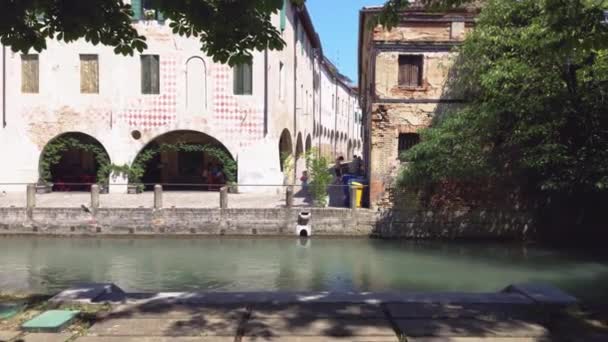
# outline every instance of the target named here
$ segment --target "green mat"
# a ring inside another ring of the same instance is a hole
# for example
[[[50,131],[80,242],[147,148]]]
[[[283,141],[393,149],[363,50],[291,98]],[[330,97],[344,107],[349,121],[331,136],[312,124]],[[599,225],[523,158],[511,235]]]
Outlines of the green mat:
[[[1,304],[0,305],[0,320],[8,319],[13,317],[19,313],[23,308],[23,304],[17,303],[3,303]]]
[[[26,331],[43,332],[56,332],[61,330],[65,326],[69,324],[79,313],[79,311],[65,310],[49,310],[28,321],[22,325],[22,329]]]

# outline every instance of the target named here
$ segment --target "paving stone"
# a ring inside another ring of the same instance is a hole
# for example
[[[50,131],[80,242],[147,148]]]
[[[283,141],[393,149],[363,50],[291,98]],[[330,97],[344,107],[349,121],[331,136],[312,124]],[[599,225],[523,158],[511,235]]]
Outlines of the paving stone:
[[[242,319],[248,312],[244,306],[213,306],[174,304],[130,304],[126,305],[120,305],[116,307],[110,313],[106,313],[99,317],[106,318],[190,318],[194,317],[209,318],[214,318],[218,319],[225,318]]]
[[[71,338],[74,335],[70,333],[28,333],[22,338],[22,342],[64,342]]]
[[[424,337],[422,338],[408,338],[407,341],[410,342],[546,342],[547,340],[541,337],[524,337],[520,338],[516,337],[429,337]]]
[[[262,304],[253,306],[251,310],[251,318],[288,317],[292,318],[299,317],[336,317],[348,319],[375,318],[384,319],[385,315],[380,305],[328,303],[316,303],[312,304],[298,303],[300,304],[266,305]]]
[[[169,337],[147,336],[134,337],[116,336],[86,336],[75,339],[76,342],[234,342],[235,338],[234,337],[220,336],[209,336],[187,337]]]
[[[0,342],[3,342],[8,341],[20,335],[22,333],[19,331],[0,331]]]
[[[438,319],[434,320],[428,319],[408,319],[406,320],[395,320],[396,325],[400,333],[409,337],[487,337],[493,336],[498,337],[540,337],[548,335],[548,331],[542,326],[537,324],[516,320],[490,321],[471,319]]]
[[[131,336],[197,336],[201,335],[216,336],[236,336],[239,320],[229,319],[193,317],[188,319],[173,319],[169,318],[155,319],[110,319],[96,323],[89,330],[90,335]]]
[[[390,303],[385,305],[392,319],[412,319],[431,318],[435,319],[458,318],[482,318],[486,320],[511,319],[515,319],[535,321],[541,321],[548,315],[542,311],[537,305],[527,304],[452,304],[430,303]]]
[[[339,318],[297,318],[293,319],[287,318],[273,318],[263,318],[251,319],[245,323],[243,331],[245,336],[258,336],[262,337],[283,336],[396,336],[395,332],[387,320],[373,319],[347,320]]]
[[[243,337],[240,342],[399,342],[399,340],[396,336],[392,337],[388,336],[375,336],[353,337],[355,336],[347,337],[338,337],[316,336],[269,336],[265,337]]]

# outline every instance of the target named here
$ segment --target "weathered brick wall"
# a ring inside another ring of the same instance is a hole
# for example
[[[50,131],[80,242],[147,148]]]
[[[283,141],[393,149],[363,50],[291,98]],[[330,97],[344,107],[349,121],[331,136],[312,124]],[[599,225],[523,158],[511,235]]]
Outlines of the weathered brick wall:
[[[420,9],[404,11],[400,24],[390,30],[378,26],[362,35],[363,44],[370,46],[361,51],[362,72],[361,79],[363,103],[368,116],[367,127],[369,134],[369,157],[368,172],[370,180],[370,202],[373,208],[391,208],[392,204],[390,193],[400,166],[398,145],[399,133],[417,133],[420,129],[431,126],[435,119],[461,100],[458,94],[458,87],[453,84],[454,77],[453,68],[457,55],[453,49],[463,40],[467,32],[473,29],[475,12],[464,10],[444,13],[426,12]],[[422,78],[420,86],[399,86],[399,55],[413,55],[422,56]],[[369,19],[363,21],[368,24]]]
[[[24,208],[0,208],[0,234],[56,234],[77,235],[88,234],[111,235],[134,234],[186,234],[211,235],[295,235],[298,215],[303,209],[167,209],[157,210],[146,208],[122,209],[100,209],[96,214],[75,208],[35,208],[29,216]],[[313,235],[330,235],[368,236],[372,234],[376,218],[372,211],[363,209],[354,211],[347,209],[315,208],[310,210],[312,231]]]

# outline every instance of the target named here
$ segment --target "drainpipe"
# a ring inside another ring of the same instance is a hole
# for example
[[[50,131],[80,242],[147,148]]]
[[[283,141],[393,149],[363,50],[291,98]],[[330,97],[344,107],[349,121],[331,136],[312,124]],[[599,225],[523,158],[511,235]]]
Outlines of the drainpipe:
[[[3,44],[2,49],[2,123],[4,129],[7,126],[6,117],[6,48]]]
[[[335,115],[334,129],[333,131],[337,133],[337,125],[339,109],[338,92],[338,81],[339,81],[337,77],[334,78],[335,82],[335,106],[334,117]],[[337,158],[337,140],[334,134],[334,143],[333,141],[334,158]]]
[[[266,137],[268,133],[268,49],[266,48],[264,52],[264,137]]]
[[[294,17],[295,30],[294,31],[294,93],[293,116],[293,131],[292,136],[297,138],[297,108],[298,96],[297,89],[298,91],[297,82],[298,61],[297,50],[299,25],[297,13]],[[296,7],[295,12],[299,11]]]
[[[322,80],[323,64],[322,66],[323,60],[323,56],[319,55],[319,63],[320,68],[319,73],[319,109],[320,107],[319,114],[319,122],[318,127],[321,127],[321,132],[317,131],[319,137],[318,140],[318,154],[319,158],[321,155],[322,141],[323,133],[322,135],[323,111],[322,103],[323,85]]]

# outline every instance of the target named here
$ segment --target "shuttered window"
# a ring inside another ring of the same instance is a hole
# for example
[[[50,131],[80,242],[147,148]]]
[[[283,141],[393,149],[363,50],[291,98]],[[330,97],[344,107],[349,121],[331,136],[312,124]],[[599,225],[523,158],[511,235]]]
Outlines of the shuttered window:
[[[422,84],[423,60],[423,55],[399,55],[399,86],[410,87],[420,87]]]
[[[99,74],[98,55],[90,54],[81,54],[80,57],[80,85],[81,93],[99,93]]]
[[[400,133],[399,135],[398,150],[399,156],[401,159],[401,154],[406,151],[412,148],[412,147],[420,142],[420,138],[419,134],[415,133]]]
[[[286,26],[286,16],[287,0],[284,0],[283,2],[283,6],[280,13],[280,30],[283,31],[285,30]]]
[[[138,20],[142,19],[142,5],[141,0],[131,0],[131,5],[133,13],[133,18],[134,20]]]
[[[233,89],[235,95],[252,95],[252,63],[245,63],[237,65],[233,68],[234,72],[234,76]]]
[[[36,54],[27,54],[21,56],[21,66],[22,70],[21,75],[22,76],[21,83],[21,89],[23,93],[39,93],[39,56]]]
[[[141,86],[142,94],[160,94],[159,73],[159,55],[141,55]]]

